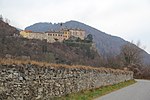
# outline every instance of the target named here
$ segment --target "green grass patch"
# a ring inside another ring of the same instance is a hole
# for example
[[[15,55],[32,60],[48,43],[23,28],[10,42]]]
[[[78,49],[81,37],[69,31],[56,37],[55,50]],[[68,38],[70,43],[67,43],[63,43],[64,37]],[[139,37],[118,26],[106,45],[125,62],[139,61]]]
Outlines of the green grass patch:
[[[136,83],[136,81],[134,80],[130,80],[128,81],[119,83],[114,85],[106,86],[99,88],[91,90],[82,91],[77,93],[73,93],[68,95],[57,98],[54,99],[57,100],[93,100],[93,99],[109,93],[113,91],[117,90],[130,85]]]

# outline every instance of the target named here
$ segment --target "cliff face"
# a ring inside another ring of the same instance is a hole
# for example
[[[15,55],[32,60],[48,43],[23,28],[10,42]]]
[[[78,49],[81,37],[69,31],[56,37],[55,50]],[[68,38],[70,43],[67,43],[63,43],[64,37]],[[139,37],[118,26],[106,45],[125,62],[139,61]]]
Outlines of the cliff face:
[[[25,100],[30,99],[28,100],[43,99],[48,100],[53,98],[54,97],[65,95],[72,93],[73,93],[88,89],[92,89],[97,88],[103,86],[115,84],[121,82],[122,82],[133,79],[133,73],[129,71],[116,70],[103,68],[93,68],[86,66],[72,66],[60,65],[43,63],[35,62],[23,62],[11,60],[8,61],[0,59],[0,81],[1,79],[0,86],[0,99],[4,100],[5,99]]]

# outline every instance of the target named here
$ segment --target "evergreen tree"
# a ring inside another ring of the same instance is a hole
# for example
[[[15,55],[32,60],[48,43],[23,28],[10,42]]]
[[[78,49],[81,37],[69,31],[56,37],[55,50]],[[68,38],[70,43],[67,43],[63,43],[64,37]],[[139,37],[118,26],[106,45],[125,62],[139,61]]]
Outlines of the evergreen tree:
[[[88,42],[92,42],[93,41],[93,37],[92,34],[88,34],[86,38],[86,39]]]

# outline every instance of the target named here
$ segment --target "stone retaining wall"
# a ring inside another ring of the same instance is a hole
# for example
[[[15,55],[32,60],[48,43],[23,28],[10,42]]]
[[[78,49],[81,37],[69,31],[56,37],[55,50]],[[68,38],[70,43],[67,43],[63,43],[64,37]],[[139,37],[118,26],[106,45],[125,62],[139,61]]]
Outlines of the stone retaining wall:
[[[133,79],[133,73],[128,71],[115,70],[111,69],[100,68],[78,67],[74,67],[70,66],[71,68],[63,66],[64,65],[59,65],[56,67],[52,65],[45,66],[41,66],[37,64],[32,64],[28,63],[30,64],[0,64],[0,100],[31,100],[40,99],[40,100],[52,98],[56,96],[60,96],[75,92],[78,92],[84,90],[97,88],[103,86],[114,84],[125,81]]]

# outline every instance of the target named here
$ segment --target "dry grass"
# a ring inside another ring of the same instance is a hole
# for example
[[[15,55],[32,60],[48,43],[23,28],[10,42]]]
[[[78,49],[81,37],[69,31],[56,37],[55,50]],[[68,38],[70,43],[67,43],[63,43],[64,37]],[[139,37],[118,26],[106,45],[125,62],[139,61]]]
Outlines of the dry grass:
[[[60,64],[56,64],[44,62],[39,62],[31,60],[18,60],[14,59],[16,60],[12,59],[4,59],[0,58],[0,64],[3,65],[18,65],[27,64],[36,65],[40,67],[47,67],[62,68],[77,69],[81,69],[94,70],[102,72],[107,72],[105,73],[109,72],[116,73],[120,73],[124,74],[124,73],[128,74],[132,74],[132,72],[130,71],[121,70],[117,69],[106,68],[102,67],[98,68],[89,66],[77,65],[73,65],[69,66],[71,65]]]

